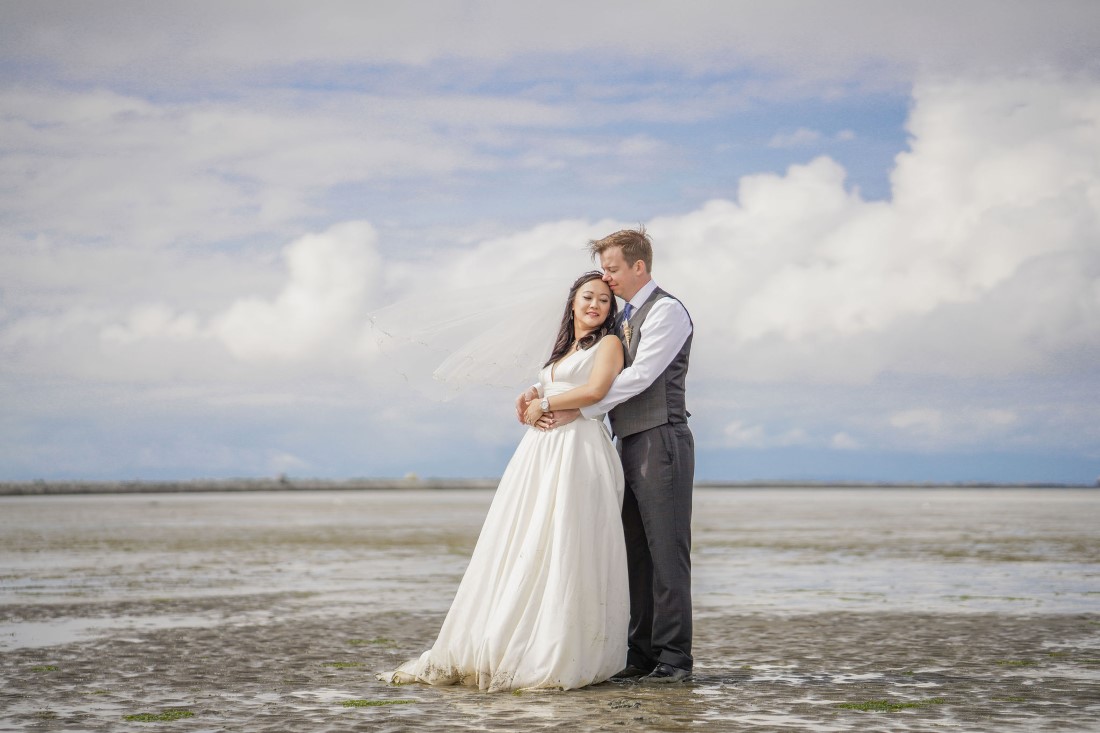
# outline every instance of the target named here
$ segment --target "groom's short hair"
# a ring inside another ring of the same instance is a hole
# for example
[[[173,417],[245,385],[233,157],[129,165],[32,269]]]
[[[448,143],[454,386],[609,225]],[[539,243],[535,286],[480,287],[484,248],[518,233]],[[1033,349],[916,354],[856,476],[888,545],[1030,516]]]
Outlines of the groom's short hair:
[[[641,260],[645,265],[647,273],[652,273],[652,242],[644,227],[640,225],[637,229],[626,229],[618,231],[601,239],[589,241],[588,248],[593,258],[598,260],[604,251],[613,247],[620,247],[628,266],[632,266],[634,262]]]

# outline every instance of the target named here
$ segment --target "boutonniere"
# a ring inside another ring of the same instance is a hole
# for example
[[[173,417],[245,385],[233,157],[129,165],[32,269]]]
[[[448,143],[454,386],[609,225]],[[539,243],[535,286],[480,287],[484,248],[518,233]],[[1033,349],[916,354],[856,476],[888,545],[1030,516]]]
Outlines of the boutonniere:
[[[629,322],[624,320],[623,325],[623,334],[625,343],[628,348],[631,343],[632,334],[633,330]]]

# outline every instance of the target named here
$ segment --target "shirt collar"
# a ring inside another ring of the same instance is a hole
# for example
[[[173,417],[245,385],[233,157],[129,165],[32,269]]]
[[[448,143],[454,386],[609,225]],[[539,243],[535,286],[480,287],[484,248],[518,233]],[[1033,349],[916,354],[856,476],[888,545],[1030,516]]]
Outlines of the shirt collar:
[[[642,306],[657,287],[657,283],[652,279],[642,287],[629,302],[633,307],[636,310]]]

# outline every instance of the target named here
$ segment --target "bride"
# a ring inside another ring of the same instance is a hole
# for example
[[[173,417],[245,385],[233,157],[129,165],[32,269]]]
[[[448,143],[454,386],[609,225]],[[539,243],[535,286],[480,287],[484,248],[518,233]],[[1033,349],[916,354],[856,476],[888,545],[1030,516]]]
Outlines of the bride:
[[[539,374],[539,384],[517,399],[517,414],[529,425],[501,479],[463,579],[432,649],[378,679],[395,683],[422,682],[437,685],[463,684],[493,691],[539,688],[571,689],[602,682],[625,666],[629,609],[625,547],[620,515],[624,488],[622,467],[602,420],[579,419],[550,431],[539,430],[539,420],[544,412],[593,405],[602,398],[623,366],[622,342],[614,333],[617,308],[615,298],[599,272],[588,272],[572,284],[552,355]]]

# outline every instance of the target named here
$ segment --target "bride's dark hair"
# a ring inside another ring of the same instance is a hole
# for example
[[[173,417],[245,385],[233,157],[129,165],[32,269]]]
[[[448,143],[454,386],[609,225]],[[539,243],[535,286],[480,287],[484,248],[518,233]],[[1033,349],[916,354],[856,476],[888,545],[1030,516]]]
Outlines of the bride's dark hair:
[[[568,352],[573,342],[575,332],[573,310],[574,301],[579,290],[584,284],[593,280],[602,280],[603,273],[596,271],[590,271],[582,275],[575,281],[570,289],[560,327],[550,357],[544,366],[554,363]],[[578,341],[578,349],[587,349],[597,343],[605,335],[613,331],[618,309],[616,298],[611,294],[609,314],[601,325]]]

